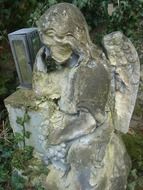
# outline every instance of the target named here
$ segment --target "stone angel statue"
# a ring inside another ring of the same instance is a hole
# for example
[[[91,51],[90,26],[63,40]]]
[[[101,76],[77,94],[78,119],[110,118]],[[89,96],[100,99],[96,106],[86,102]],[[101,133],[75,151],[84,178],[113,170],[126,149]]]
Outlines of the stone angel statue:
[[[102,49],[93,44],[90,38],[87,24],[81,12],[74,5],[67,3],[60,3],[49,8],[41,17],[37,23],[42,41],[44,45],[39,51],[36,58],[33,74],[33,89],[37,97],[46,97],[50,105],[47,111],[47,125],[44,136],[45,139],[43,144],[44,152],[44,159],[50,171],[47,177],[45,185],[48,190],[122,190],[126,189],[127,176],[130,168],[130,161],[122,141],[117,132],[121,132],[126,133],[128,130],[136,99],[138,89],[140,68],[138,55],[133,45],[129,39],[120,32],[114,32],[103,37]]]

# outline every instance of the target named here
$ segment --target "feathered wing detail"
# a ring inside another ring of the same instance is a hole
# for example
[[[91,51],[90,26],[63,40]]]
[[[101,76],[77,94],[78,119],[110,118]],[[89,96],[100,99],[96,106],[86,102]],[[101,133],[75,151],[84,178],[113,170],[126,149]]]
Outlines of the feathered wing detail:
[[[103,44],[105,49],[105,53],[109,61],[109,66],[111,70],[112,79],[111,82],[111,95],[114,100],[113,104],[114,106],[113,113],[113,118],[115,129],[125,133],[128,131],[131,118],[134,108],[138,90],[140,75],[140,64],[137,52],[136,52],[135,48],[130,40],[120,32],[115,32],[104,36],[103,40]]]

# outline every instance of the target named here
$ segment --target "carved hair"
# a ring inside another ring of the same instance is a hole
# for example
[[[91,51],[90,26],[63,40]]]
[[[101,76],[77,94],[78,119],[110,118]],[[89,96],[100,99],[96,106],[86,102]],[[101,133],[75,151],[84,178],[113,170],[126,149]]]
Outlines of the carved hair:
[[[82,14],[79,10],[78,8],[71,4],[67,3],[60,3],[51,7],[42,15],[40,19],[37,23],[39,29],[40,29],[41,33],[48,35],[48,33],[52,34],[55,41],[61,42],[61,43],[70,45],[73,51],[75,51],[80,57],[84,57],[84,62],[87,62],[91,57],[95,57],[94,54],[95,50],[95,46],[91,41],[88,30],[88,27],[83,15]]]

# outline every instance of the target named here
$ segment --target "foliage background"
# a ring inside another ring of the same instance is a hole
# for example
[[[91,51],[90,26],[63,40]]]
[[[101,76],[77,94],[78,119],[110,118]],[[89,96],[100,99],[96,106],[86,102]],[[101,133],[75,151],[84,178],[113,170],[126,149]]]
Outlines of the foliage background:
[[[35,22],[46,9],[55,3],[66,2],[72,3],[79,7],[83,13],[87,21],[89,28],[93,41],[99,45],[101,45],[101,40],[104,35],[110,32],[118,30],[123,31],[123,33],[131,39],[137,50],[139,55],[141,64],[143,65],[143,0],[64,0],[66,1],[57,0],[0,0],[0,190],[6,189],[9,190],[35,189],[39,190],[44,188],[40,187],[25,187],[23,179],[16,177],[11,178],[13,165],[19,156],[15,153],[17,153],[17,139],[13,136],[7,117],[7,113],[4,107],[3,99],[5,98],[14,91],[18,85],[17,75],[15,70],[15,66],[12,57],[7,36],[7,34],[18,29],[26,27],[30,27],[35,26]],[[139,190],[143,189],[143,136],[141,132],[135,132],[123,137],[133,162],[133,167],[129,179],[128,190]],[[135,111],[135,115],[140,115],[141,119],[143,119],[143,105],[137,104]],[[114,5],[110,13],[109,11],[109,5]]]

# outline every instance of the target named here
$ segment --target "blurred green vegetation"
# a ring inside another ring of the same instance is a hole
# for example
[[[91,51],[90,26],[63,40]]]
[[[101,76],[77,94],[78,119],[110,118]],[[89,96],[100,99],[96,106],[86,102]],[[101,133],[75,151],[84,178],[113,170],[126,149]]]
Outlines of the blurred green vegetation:
[[[125,134],[122,136],[127,149],[132,161],[132,168],[129,175],[128,182],[128,186],[127,190],[142,190],[143,188],[143,131],[139,130],[137,128],[134,130],[132,130],[132,133]]]
[[[25,180],[19,177],[16,172],[12,176],[12,163],[16,164],[18,159],[15,159],[20,156],[18,153],[22,151],[22,154],[28,154],[30,153],[24,150],[17,150],[17,143],[15,138],[11,130],[7,117],[7,113],[4,107],[3,99],[9,95],[15,90],[18,83],[17,77],[8,41],[7,34],[20,28],[36,26],[36,21],[45,10],[52,5],[56,3],[65,2],[73,3],[80,8],[86,18],[93,41],[99,45],[101,45],[101,41],[103,36],[108,33],[114,31],[120,30],[127,36],[131,39],[137,50],[140,58],[141,64],[143,64],[143,0],[66,0],[64,1],[58,0],[0,0],[0,8],[1,6],[0,15],[0,190],[4,190],[5,189],[10,190],[35,189],[31,187],[25,187]],[[128,190],[139,190],[143,189],[143,142],[143,135],[139,132],[135,132],[135,135],[128,134],[123,137],[124,140],[132,160],[133,166],[130,174],[129,181]],[[44,188],[38,186],[34,188],[39,190]],[[140,113],[142,110],[140,108]]]

